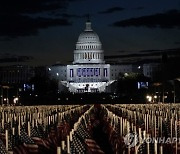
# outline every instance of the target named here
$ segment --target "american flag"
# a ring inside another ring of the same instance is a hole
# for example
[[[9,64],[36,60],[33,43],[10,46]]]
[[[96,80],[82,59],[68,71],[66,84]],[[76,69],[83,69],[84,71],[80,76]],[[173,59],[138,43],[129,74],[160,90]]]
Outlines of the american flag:
[[[46,137],[46,132],[43,121],[42,124],[38,123],[37,125],[37,129],[36,127],[39,137],[44,138]]]
[[[77,136],[78,134],[80,138],[84,140],[87,138],[91,138],[90,134],[83,124],[80,124],[78,128],[77,127],[77,132],[76,130]]]
[[[95,140],[91,139],[85,139],[85,142],[88,148],[88,152],[91,154],[104,154],[104,153],[98,145]]]
[[[20,132],[19,139],[22,143],[31,144],[35,144],[35,143],[29,135],[28,137],[27,130],[27,126],[25,125],[27,125],[25,122],[24,124],[21,128]]]
[[[4,129],[2,127],[0,123],[0,133],[5,133]]]
[[[144,142],[139,146],[138,150],[138,154],[142,154],[147,153],[147,147],[146,142]],[[152,148],[151,146],[150,148]]]
[[[81,122],[78,126],[76,132],[74,132],[73,139],[71,143],[71,153],[75,154],[78,153],[87,153],[87,151],[90,153],[96,154],[97,153],[102,154],[104,153],[94,140],[93,140],[91,135],[90,134],[90,133],[83,122],[82,120]]]
[[[2,141],[0,139],[0,154],[7,154],[6,148]]]
[[[38,134],[38,129],[35,125],[35,127],[32,127],[32,124],[30,129],[31,129],[30,133],[31,131],[31,135],[29,136],[34,137],[40,137],[39,132]]]
[[[72,154],[77,154],[78,153],[82,154],[86,154],[86,146],[84,142],[76,132],[74,132],[74,135],[72,137],[72,142],[70,143],[71,151]]]
[[[86,152],[86,148],[85,139],[87,138],[91,138],[91,137],[88,131],[85,126],[85,124],[81,121],[82,122],[78,125],[77,129],[72,136],[72,142],[70,143],[71,153],[74,154],[80,153],[85,154]]]
[[[35,143],[32,138],[27,135],[29,134],[27,134],[25,129],[25,125],[21,128],[20,135],[14,135],[13,138],[13,146],[14,144],[13,152],[16,154],[17,152],[17,154],[21,153],[24,154],[30,152],[38,152],[38,147]]]
[[[45,153],[45,151],[48,153],[55,153],[57,145],[58,141],[57,143],[56,129],[54,127],[50,127],[52,128],[48,128],[50,129],[47,137],[43,136],[43,138],[40,137],[42,136],[34,137],[33,138],[34,142],[39,146],[39,151],[40,149],[41,153]],[[37,131],[41,131],[43,130],[39,130]],[[41,133],[43,133],[42,131]]]
[[[163,130],[163,134],[166,138],[171,136],[170,124],[171,123],[166,120],[165,119],[162,123],[163,127],[162,125]]]

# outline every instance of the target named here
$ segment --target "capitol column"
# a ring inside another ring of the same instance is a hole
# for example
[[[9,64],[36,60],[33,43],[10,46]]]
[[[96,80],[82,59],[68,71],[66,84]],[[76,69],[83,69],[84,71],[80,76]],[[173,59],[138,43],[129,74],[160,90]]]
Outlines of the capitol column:
[[[80,53],[80,59],[82,59],[82,53]]]

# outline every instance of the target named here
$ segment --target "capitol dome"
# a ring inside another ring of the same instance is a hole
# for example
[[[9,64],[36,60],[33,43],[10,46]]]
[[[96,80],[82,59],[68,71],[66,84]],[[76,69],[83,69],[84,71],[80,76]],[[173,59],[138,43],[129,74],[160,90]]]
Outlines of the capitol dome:
[[[104,54],[102,49],[102,45],[97,34],[92,30],[91,26],[91,22],[88,20],[86,23],[86,27],[84,31],[80,34],[78,40],[76,44],[76,49],[74,51],[74,64],[81,63],[104,63]]]
[[[101,43],[97,34],[93,31],[84,31],[86,32],[82,32],[79,37],[78,40],[77,44],[78,43],[84,43],[82,42],[86,43],[84,42],[89,43],[100,43],[101,45]]]

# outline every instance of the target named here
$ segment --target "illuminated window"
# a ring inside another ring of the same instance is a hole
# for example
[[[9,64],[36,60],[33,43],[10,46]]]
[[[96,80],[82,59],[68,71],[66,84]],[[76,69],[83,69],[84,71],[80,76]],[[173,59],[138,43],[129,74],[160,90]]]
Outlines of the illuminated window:
[[[77,71],[77,76],[80,77],[81,77],[81,68],[78,68]]]
[[[107,77],[107,68],[104,68],[104,77]]]
[[[73,69],[70,69],[70,77],[73,77],[74,76]]]

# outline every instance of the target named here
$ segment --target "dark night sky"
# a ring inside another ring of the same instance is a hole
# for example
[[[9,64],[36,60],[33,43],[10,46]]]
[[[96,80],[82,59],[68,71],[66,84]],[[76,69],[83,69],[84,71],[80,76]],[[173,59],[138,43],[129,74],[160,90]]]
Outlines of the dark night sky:
[[[169,49],[180,49],[180,0],[99,0],[16,0],[1,0],[0,5],[0,65],[15,64],[15,62],[36,65],[48,65],[53,64],[57,61],[64,63],[73,60],[73,51],[79,35],[85,28],[86,14],[90,14],[93,28],[95,32],[99,35],[101,41],[106,55],[127,55],[136,54],[145,53],[149,54]]]

